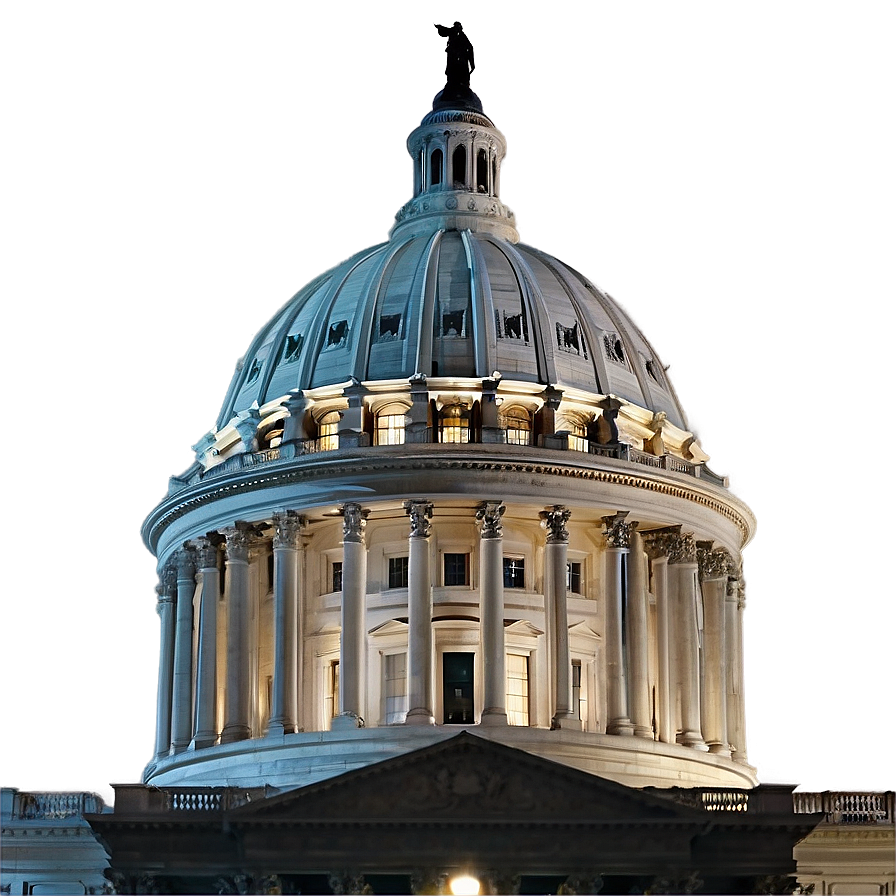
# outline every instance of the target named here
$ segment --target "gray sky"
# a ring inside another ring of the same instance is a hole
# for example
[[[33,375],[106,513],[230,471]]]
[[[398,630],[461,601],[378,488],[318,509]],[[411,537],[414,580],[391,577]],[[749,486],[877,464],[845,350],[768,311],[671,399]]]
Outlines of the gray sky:
[[[154,561],[140,543],[139,524],[193,457],[189,448],[214,422],[235,364],[260,326],[305,282],[359,249],[383,240],[413,184],[404,142],[443,84],[444,45],[431,23],[461,20],[477,51],[472,86],[508,142],[501,198],[514,209],[523,240],[560,257],[618,299],[658,350],[714,469],[759,517],[759,532],[745,553],[748,753],[762,780],[818,789],[894,788],[892,681],[894,594],[889,568],[894,422],[890,403],[896,136],[892,100],[896,7],[887,3],[564,3],[533,16],[508,3],[266,4],[152,2],[8,3],[0,11],[0,75],[4,84],[1,215],[5,328],[4,548],[2,784],[27,789],[87,789],[110,796],[109,782],[136,782],[152,752],[158,648]]]

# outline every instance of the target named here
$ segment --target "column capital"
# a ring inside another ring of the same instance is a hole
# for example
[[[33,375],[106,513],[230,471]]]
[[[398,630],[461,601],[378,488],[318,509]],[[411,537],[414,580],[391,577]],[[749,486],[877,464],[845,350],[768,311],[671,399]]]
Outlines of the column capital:
[[[361,504],[354,502],[347,502],[338,510],[343,519],[343,542],[364,543],[364,529],[369,510],[362,508]]]
[[[681,526],[672,526],[659,529],[646,531],[641,533],[645,550],[649,557],[653,560],[669,556],[674,540],[680,535]]]
[[[540,512],[541,526],[547,531],[546,542],[550,544],[568,544],[569,534],[566,525],[571,515],[571,511],[563,505],[554,505],[549,509]]]
[[[696,541],[696,552],[700,581],[727,579],[731,560],[730,552],[724,548],[712,548],[712,541]]]
[[[693,533],[685,532],[680,532],[671,541],[669,546],[668,559],[669,564],[697,564],[697,547],[695,537]]]
[[[194,549],[197,565],[200,570],[212,568],[217,568],[217,563],[218,545],[207,537],[200,537],[188,543]]]
[[[410,537],[428,538],[431,533],[431,525],[429,521],[433,514],[433,503],[422,499],[409,499],[404,502],[403,507],[410,520]]]
[[[166,600],[173,600],[176,595],[177,589],[177,566],[173,559],[169,559],[159,574],[159,584],[156,590],[160,597],[160,602]]]
[[[222,528],[220,532],[226,538],[225,547],[227,561],[248,562],[249,556],[249,550],[254,540],[255,530],[245,522],[238,521],[234,526]]]
[[[604,533],[609,548],[629,550],[633,532],[638,525],[637,521],[626,522],[628,514],[627,510],[618,512],[601,518],[605,528]]]
[[[274,513],[272,519],[274,528],[273,543],[274,549],[281,548],[296,549],[299,537],[307,524],[307,520],[295,511],[288,510]]]
[[[480,525],[480,536],[484,539],[497,539],[502,537],[501,519],[507,508],[499,501],[483,501],[476,508],[476,518]]]
[[[176,564],[177,576],[178,580],[190,580],[194,578],[195,574],[195,551],[190,545],[186,545],[174,553],[174,559]]]

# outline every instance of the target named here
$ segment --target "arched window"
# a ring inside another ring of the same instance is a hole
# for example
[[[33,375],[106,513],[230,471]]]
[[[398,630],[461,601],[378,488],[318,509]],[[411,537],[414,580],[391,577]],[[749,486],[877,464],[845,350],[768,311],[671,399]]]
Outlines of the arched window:
[[[508,444],[527,445],[531,444],[532,427],[530,413],[524,408],[515,406],[504,409],[499,418],[499,424],[505,431],[505,439]]]
[[[467,156],[466,147],[462,145],[458,145],[455,149],[452,157],[453,181],[454,189],[464,189],[466,186],[466,164]]]
[[[431,153],[430,160],[430,185],[435,186],[441,184],[442,180],[443,160],[443,155],[442,150],[437,148]]]
[[[319,426],[318,451],[330,451],[338,449],[339,445],[339,438],[338,431],[339,425],[342,415],[340,411],[331,411],[322,416],[318,422]]]
[[[405,419],[406,409],[404,405],[392,403],[379,410],[376,415],[375,432],[375,445],[399,445],[405,443]]]
[[[439,441],[443,443],[468,443],[470,439],[470,410],[459,403],[443,407],[439,415]]]
[[[485,148],[479,148],[477,155],[476,172],[477,192],[482,193],[488,193],[488,161]]]
[[[268,425],[261,435],[259,441],[261,450],[279,447],[281,445],[284,429],[284,419],[280,419]]]
[[[569,417],[558,417],[556,428],[557,432],[565,431],[569,433],[568,442],[568,446],[569,450],[588,452],[587,428],[583,422],[577,418]]]

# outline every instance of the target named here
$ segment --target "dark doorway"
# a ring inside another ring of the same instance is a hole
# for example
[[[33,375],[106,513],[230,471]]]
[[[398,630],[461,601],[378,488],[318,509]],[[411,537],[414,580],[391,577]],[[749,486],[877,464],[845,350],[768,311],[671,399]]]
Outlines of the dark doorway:
[[[447,653],[443,653],[443,684],[444,724],[473,724],[474,718],[473,693],[473,674],[474,654],[463,652]]]

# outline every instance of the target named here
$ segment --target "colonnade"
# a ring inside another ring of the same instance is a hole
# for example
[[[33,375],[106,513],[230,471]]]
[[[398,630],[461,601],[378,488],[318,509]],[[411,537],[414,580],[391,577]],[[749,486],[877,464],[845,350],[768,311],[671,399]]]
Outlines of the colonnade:
[[[606,733],[681,744],[746,761],[742,653],[743,582],[738,564],[728,552],[675,527],[640,533],[624,511],[603,518],[603,652],[606,688]],[[250,614],[250,552],[262,537],[259,529],[239,521],[221,532],[186,543],[162,569],[158,590],[161,633],[156,746],[156,758],[251,737]],[[273,515],[273,666],[268,737],[300,731],[304,630],[304,518],[292,510]],[[364,725],[366,650],[367,548],[364,534],[369,510],[350,501],[341,507],[343,546],[339,652],[339,697],[332,729]],[[433,503],[418,498],[403,503],[409,520],[408,573],[407,725],[434,725],[433,579],[430,557]],[[475,508],[479,540],[479,638],[483,685],[482,726],[507,725],[502,501],[483,501]],[[573,709],[567,592],[568,508],[556,504],[539,514],[544,532],[544,617],[551,728],[582,728]],[[219,664],[218,613],[227,613],[226,655]],[[219,551],[224,551],[227,596],[222,603]],[[218,666],[224,669],[222,716],[218,706]],[[194,633],[194,597],[198,581],[198,626]]]

